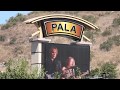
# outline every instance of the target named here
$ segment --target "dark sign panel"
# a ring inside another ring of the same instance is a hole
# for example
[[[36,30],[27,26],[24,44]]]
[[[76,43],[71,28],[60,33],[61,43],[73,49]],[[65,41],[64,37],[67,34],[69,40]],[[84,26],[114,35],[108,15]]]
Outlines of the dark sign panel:
[[[80,68],[81,72],[85,72],[90,69],[90,46],[88,45],[75,45],[59,44],[50,43],[47,43],[43,44],[43,64],[48,72],[49,73],[53,73],[52,70],[53,72],[55,67],[56,68],[54,65],[55,64],[56,64],[57,62],[58,65],[57,67],[60,71],[61,68],[59,68],[59,66],[60,64],[58,64],[60,62],[61,62],[61,65],[60,67],[65,68],[63,67],[67,67],[68,64],[76,66]],[[51,63],[52,59],[50,58],[55,58],[56,60],[56,62],[54,62],[54,64],[53,65],[52,62]],[[70,60],[72,61],[71,64],[69,59],[74,59],[74,61]],[[57,61],[57,60],[59,61],[58,63]],[[55,54],[56,53],[58,54]]]

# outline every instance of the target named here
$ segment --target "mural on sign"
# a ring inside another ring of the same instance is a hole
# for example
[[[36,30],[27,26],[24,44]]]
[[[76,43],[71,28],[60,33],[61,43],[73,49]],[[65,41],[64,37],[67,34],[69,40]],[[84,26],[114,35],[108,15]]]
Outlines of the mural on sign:
[[[65,73],[65,77],[64,75],[65,71],[63,70],[68,70],[67,73],[70,70],[71,73],[75,75],[77,74],[77,69],[80,69],[81,73],[89,71],[90,67],[90,49],[89,45],[79,45],[81,46],[75,45],[71,45],[61,44],[49,43],[45,43],[47,44],[43,44],[43,48],[44,52],[43,55],[44,59],[43,60],[45,68],[47,72],[47,75],[51,75],[55,73],[55,72],[59,72],[59,73],[63,74],[64,78],[67,78]],[[73,72],[71,71],[72,69],[73,71]]]

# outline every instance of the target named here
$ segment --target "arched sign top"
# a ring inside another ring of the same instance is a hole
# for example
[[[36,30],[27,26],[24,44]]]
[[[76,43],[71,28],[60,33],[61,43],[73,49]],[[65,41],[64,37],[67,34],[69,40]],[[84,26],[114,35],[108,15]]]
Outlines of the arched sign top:
[[[90,22],[88,22],[88,21],[81,18],[69,15],[61,14],[50,14],[52,15],[47,15],[33,18],[25,21],[26,24],[33,24],[42,20],[52,18],[63,18],[75,20],[84,24],[89,27],[93,29],[100,29],[98,27]]]
[[[91,23],[85,20],[84,19],[69,15],[59,14],[51,14],[53,15],[49,15],[38,17],[33,18],[25,21],[26,24],[33,24],[37,25],[38,28],[42,27],[40,28],[43,30],[40,30],[34,34],[39,33],[41,32],[39,31],[43,31],[40,33],[43,33],[43,37],[46,37],[56,35],[63,35],[72,37],[76,42],[77,39],[77,41],[79,40],[80,41],[82,37],[84,29],[84,27],[88,26],[89,27],[92,29],[99,29],[98,27]]]

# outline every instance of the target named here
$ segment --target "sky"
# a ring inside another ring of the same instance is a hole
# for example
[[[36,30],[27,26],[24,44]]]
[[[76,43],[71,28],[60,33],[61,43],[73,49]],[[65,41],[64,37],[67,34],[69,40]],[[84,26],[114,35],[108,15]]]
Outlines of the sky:
[[[26,15],[32,11],[0,11],[0,24],[5,24],[8,19],[9,21],[9,18],[13,16],[13,17],[17,15],[19,13],[24,14],[22,15]]]

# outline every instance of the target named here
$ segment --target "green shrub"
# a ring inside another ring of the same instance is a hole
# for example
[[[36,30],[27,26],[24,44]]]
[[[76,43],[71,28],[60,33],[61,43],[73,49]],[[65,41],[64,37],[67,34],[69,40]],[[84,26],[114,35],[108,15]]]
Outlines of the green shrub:
[[[4,35],[0,35],[0,41],[5,41],[6,37]]]
[[[9,60],[5,65],[7,68],[5,72],[0,72],[0,79],[45,79],[45,74],[46,74],[45,69],[42,65],[42,67],[38,73],[38,69],[37,68],[31,69],[30,68],[29,64],[28,66],[28,61],[27,61],[24,59],[19,59],[17,60]],[[61,73],[55,72],[54,76],[56,80],[57,79],[61,79]],[[76,74],[79,79],[81,74],[81,73],[79,68],[76,69]]]
[[[115,28],[115,26],[119,26],[120,24],[120,17],[118,17],[114,19],[112,24]]]
[[[92,23],[95,23],[96,22],[96,18],[94,16],[90,15],[89,16],[85,15],[84,15],[82,18]]]
[[[97,68],[93,70],[92,69],[89,76],[99,76],[100,77],[104,74],[106,74],[106,78],[110,79],[114,79],[117,78],[117,72],[116,65],[110,62],[107,62],[103,64],[100,68]]]
[[[95,38],[93,36],[93,32],[89,31],[85,31],[84,34],[86,36],[91,39]]]
[[[100,48],[101,50],[110,51],[112,47],[113,43],[113,41],[110,37],[109,39],[101,44],[100,43]]]
[[[106,29],[102,34],[102,36],[106,36],[111,35],[111,33],[112,31],[108,29]]]
[[[9,19],[6,24],[4,24],[1,28],[2,30],[7,29],[10,27],[11,27],[17,24],[17,22],[22,22],[27,18],[23,17],[25,16],[19,13],[15,16],[17,17],[13,17],[13,16],[9,18]]]
[[[93,60],[91,59],[95,56],[94,55],[93,51],[90,51],[90,60]]]
[[[97,68],[95,69],[90,71],[90,76],[97,76],[95,75],[100,76],[100,72],[99,68]]]
[[[37,72],[39,70],[35,69],[31,71],[30,70],[30,66],[29,66],[27,61],[24,59],[20,59],[18,60],[14,61],[16,60],[12,61],[14,60],[9,60],[6,64],[7,70],[6,68],[6,72],[1,73],[0,71],[0,79],[43,79],[45,76],[44,77],[45,73],[43,70],[45,69],[41,69],[41,71],[39,75]]]
[[[94,35],[98,36],[100,34],[101,30],[99,29],[98,29],[94,31]]]
[[[10,44],[15,44],[17,39],[14,37],[13,37],[10,42]]]
[[[101,74],[104,73],[106,73],[107,77],[108,78],[113,79],[117,77],[117,74],[116,65],[112,63],[108,62],[104,64],[103,64],[100,69]]]
[[[84,33],[84,35],[90,39],[90,41],[91,39],[93,43],[95,41],[94,36],[94,32],[90,31],[91,30],[86,30]]]
[[[120,45],[120,35],[116,35],[118,36],[113,36],[112,38],[115,45],[118,46]]]
[[[100,49],[103,50],[110,51],[112,47],[113,44],[117,46],[119,46],[120,44],[120,35],[116,35],[118,36],[115,36],[108,38],[109,39],[101,44],[100,45]]]
[[[16,63],[11,60],[8,60],[10,61],[6,63],[7,68],[6,71],[7,72],[0,73],[0,79],[26,79],[28,76],[26,69],[27,70],[26,68],[28,67],[26,67],[27,63],[28,62],[21,60],[23,61],[19,62],[19,65],[16,61]]]
[[[5,73],[6,75],[6,77],[4,78],[11,79],[25,79],[29,77],[28,72],[27,74],[28,66],[27,67],[28,63],[26,60],[22,59],[23,60],[19,60],[15,62],[15,61],[10,60],[6,65],[7,65],[7,69]]]
[[[14,53],[17,54],[22,54],[23,53],[22,48],[23,47],[18,46],[16,48],[15,46]]]
[[[94,30],[85,29],[84,34],[85,36],[89,38],[92,42],[93,44],[95,41],[95,37],[98,36],[101,31],[100,29]],[[85,41],[87,40],[85,39],[84,39]]]
[[[60,79],[61,78],[61,74],[59,72],[55,72],[54,75],[55,78],[53,79]]]
[[[1,28],[1,30],[4,30],[9,28],[10,26],[11,28],[11,25],[7,23],[8,24],[4,24]]]

